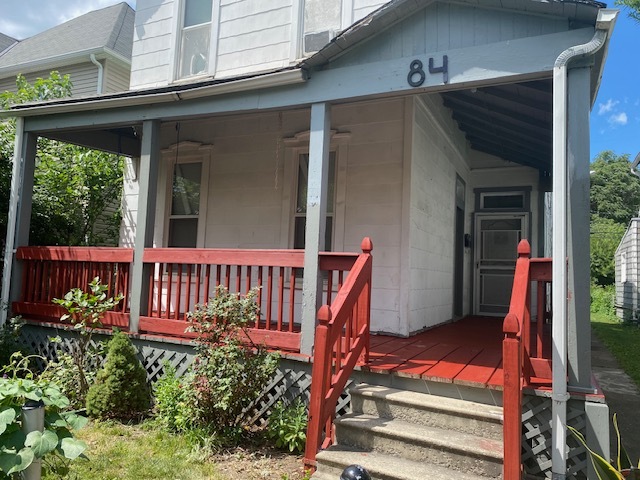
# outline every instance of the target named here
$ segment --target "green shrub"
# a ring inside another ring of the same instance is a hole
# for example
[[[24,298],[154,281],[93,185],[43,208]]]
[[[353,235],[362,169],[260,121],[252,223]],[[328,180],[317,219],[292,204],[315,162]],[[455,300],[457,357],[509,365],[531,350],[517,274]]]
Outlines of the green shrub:
[[[278,366],[278,354],[268,353],[264,347],[250,343],[246,328],[247,323],[254,321],[259,312],[256,302],[257,289],[253,289],[244,296],[229,293],[223,286],[218,286],[215,297],[205,304],[197,306],[188,316],[191,323],[190,330],[197,333],[197,355],[191,368],[191,380],[186,392],[188,404],[193,408],[194,427],[210,428],[213,432],[227,436],[233,436],[243,429],[243,413],[259,396]]]
[[[307,418],[308,416],[306,407],[304,403],[298,399],[298,400],[287,407],[281,400],[275,405],[269,417],[267,434],[270,439],[275,441],[276,447],[288,449],[291,452],[303,452],[305,447],[306,441]]]
[[[116,332],[108,344],[108,351],[104,367],[98,372],[96,382],[88,391],[86,405],[88,414],[93,417],[102,418],[116,418],[122,420],[129,420],[139,418],[149,409],[151,401],[150,390],[146,380],[146,371],[136,356],[136,352],[128,336],[121,332]]]
[[[592,283],[590,288],[591,304],[590,309],[591,313],[598,313],[611,316],[615,315],[614,301],[615,297],[615,285],[602,286]]]
[[[20,352],[24,355],[29,355],[26,349],[20,341],[20,330],[23,324],[21,317],[16,317],[8,320],[0,329],[0,367],[10,364],[11,355],[16,352]]]
[[[163,376],[154,383],[153,390],[155,401],[155,406],[154,410],[155,418],[162,427],[171,432],[185,432],[189,430],[191,425],[191,410],[187,402],[189,383],[188,379],[181,379],[177,378],[175,368],[165,363]]]

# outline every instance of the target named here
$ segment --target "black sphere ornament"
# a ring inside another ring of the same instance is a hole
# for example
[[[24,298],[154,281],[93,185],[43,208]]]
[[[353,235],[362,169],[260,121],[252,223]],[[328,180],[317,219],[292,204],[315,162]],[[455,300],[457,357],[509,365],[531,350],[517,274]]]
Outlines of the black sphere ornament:
[[[371,480],[369,473],[363,467],[359,465],[351,465],[345,468],[340,477],[340,480]]]

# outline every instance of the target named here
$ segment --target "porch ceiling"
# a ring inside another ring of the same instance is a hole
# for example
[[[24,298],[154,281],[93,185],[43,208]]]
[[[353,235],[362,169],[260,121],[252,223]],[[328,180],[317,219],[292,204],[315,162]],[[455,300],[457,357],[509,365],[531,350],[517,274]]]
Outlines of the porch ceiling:
[[[444,105],[452,110],[454,119],[464,133],[472,148],[501,158],[508,161],[535,168],[543,172],[550,172],[552,165],[552,83],[551,78],[521,83],[492,86],[468,90],[442,93]]]

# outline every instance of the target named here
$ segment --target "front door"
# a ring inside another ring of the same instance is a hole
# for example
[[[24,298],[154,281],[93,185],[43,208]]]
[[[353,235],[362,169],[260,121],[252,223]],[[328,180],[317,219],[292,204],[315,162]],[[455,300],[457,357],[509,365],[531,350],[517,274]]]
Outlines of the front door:
[[[477,214],[475,222],[475,272],[474,305],[476,315],[504,316],[508,311],[517,254],[517,246],[520,240],[527,236],[528,216],[526,212],[515,214]]]

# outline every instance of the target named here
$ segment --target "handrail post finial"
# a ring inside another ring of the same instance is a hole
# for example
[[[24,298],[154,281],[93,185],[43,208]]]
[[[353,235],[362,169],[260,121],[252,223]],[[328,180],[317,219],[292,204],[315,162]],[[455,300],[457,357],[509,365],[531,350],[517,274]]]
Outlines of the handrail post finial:
[[[361,248],[362,252],[366,254],[370,254],[373,248],[373,244],[371,238],[369,237],[364,237],[361,243]]]
[[[317,317],[321,325],[327,325],[332,319],[332,313],[331,309],[329,305],[322,305],[318,311]]]
[[[518,257],[530,257],[531,251],[531,247],[529,243],[526,239],[524,239],[520,241],[518,245],[517,250]]]

